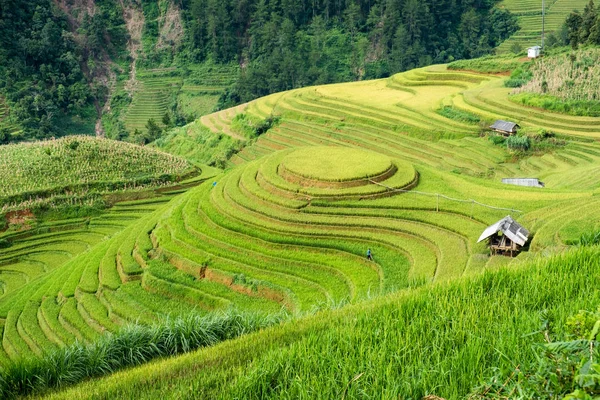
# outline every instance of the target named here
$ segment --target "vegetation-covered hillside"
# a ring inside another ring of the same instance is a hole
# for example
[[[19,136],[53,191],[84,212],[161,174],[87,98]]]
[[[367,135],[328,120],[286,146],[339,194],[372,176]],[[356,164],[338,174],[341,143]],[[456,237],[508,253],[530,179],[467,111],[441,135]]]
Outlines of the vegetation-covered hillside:
[[[592,48],[545,58],[528,66],[520,75],[521,80],[510,99],[516,102],[522,104],[572,115],[595,117],[600,117],[600,85],[598,81],[600,60],[600,50]]]
[[[396,2],[375,1],[315,2],[236,1],[194,0],[184,2],[113,0],[54,2],[49,0],[5,1],[0,9],[0,57],[0,89],[23,133],[17,136],[2,134],[3,140],[41,138],[70,133],[103,133],[106,129],[111,136],[118,137],[124,130],[117,122],[99,118],[108,113],[124,113],[133,100],[123,126],[129,132],[143,128],[150,117],[158,124],[167,111],[172,113],[185,102],[185,98],[168,109],[171,84],[136,75],[138,69],[152,73],[154,69],[179,66],[187,79],[192,65],[210,60],[220,64],[243,66],[235,86],[222,99],[221,104],[237,103],[278,91],[314,84],[354,80],[384,76],[416,66],[485,54],[516,30],[515,20],[508,13],[495,7],[495,1],[489,0],[479,2],[439,0]],[[136,98],[135,93],[144,91],[153,86],[151,99]]]
[[[0,205],[5,209],[15,207],[24,209],[25,205],[20,203],[41,201],[58,195],[81,194],[91,191],[106,191],[164,184],[176,181],[196,170],[187,160],[161,152],[127,143],[81,136],[73,136],[68,138],[32,143],[13,144],[0,147]]]
[[[326,325],[327,315],[293,322],[292,330],[309,326],[307,336],[293,335],[302,347],[289,347],[290,371],[331,371],[302,356],[318,334],[331,339],[312,347],[325,349],[341,335],[357,348],[381,348],[412,370],[388,369],[379,374],[377,361],[360,356],[350,359],[348,372],[321,390],[331,394],[363,372],[372,387],[378,387],[377,375],[398,383],[414,370],[422,373],[412,386],[390,386],[391,394],[459,396],[475,388],[474,376],[490,377],[514,371],[485,343],[492,342],[504,353],[531,362],[534,354],[526,348],[542,308],[554,310],[560,323],[580,306],[590,309],[595,298],[582,289],[580,269],[589,264],[588,252],[551,262],[556,268],[531,266],[529,260],[589,242],[599,229],[598,189],[599,135],[596,119],[533,109],[512,103],[506,76],[475,71],[495,63],[509,69],[523,66],[519,59],[487,59],[454,64],[464,69],[449,70],[445,64],[417,69],[379,80],[309,87],[270,95],[237,107],[210,114],[156,142],[156,146],[199,159],[212,158],[195,144],[207,143],[230,157],[236,140],[244,140],[247,146],[222,164],[228,169],[197,187],[154,207],[136,208],[137,218],[120,232],[65,261],[28,275],[16,257],[33,256],[45,238],[11,242],[6,263],[7,290],[0,300],[3,333],[0,363],[5,366],[7,390],[37,390],[107,373],[157,357],[191,350],[186,337],[202,345],[206,332],[204,325],[176,321],[185,315],[210,316],[232,309],[253,315],[280,315],[279,310],[302,315],[316,310],[391,295],[390,300],[378,300],[373,307],[395,301],[394,310],[438,300],[422,296],[438,292],[445,308],[463,313],[430,320],[428,306],[417,306],[415,315],[427,314],[420,325],[410,319],[416,331],[400,323],[413,313],[394,319],[382,310],[380,326],[412,340],[434,334],[440,344],[429,359],[413,352],[411,344],[384,343],[387,332],[354,330],[352,315],[336,332]],[[236,378],[228,394],[253,393],[273,396],[308,393],[312,384],[299,383],[290,389],[288,371],[258,345],[255,353],[244,353],[272,373],[264,380],[249,369],[248,380]],[[526,251],[514,259],[490,255],[488,247],[476,241],[484,228],[510,214],[533,233]],[[524,285],[535,298],[514,313],[523,316],[514,335],[503,334],[512,322],[509,306],[497,331],[486,327],[480,336],[463,335],[484,309],[488,318],[497,303],[479,304],[492,298],[526,300]],[[511,119],[524,128],[514,140],[488,134],[487,126],[496,119]],[[213,363],[218,370],[206,383],[184,379],[181,383],[210,393],[233,371]],[[544,189],[503,185],[501,177],[538,177],[547,184]],[[433,361],[449,372],[453,363],[469,372],[452,377],[428,375]],[[530,265],[518,279],[506,272],[495,275],[487,271]],[[267,333],[253,338],[275,348],[282,342]],[[76,360],[96,360],[90,369],[71,361],[71,354],[84,354]],[[119,352],[119,342],[149,352]],[[550,283],[569,278],[569,292]],[[447,281],[456,279],[476,279],[452,286]],[[413,299],[410,289],[428,285]],[[230,332],[245,332],[252,328],[242,324]],[[559,292],[581,294],[560,300]],[[208,344],[228,337],[217,333]],[[448,328],[463,324],[470,326],[460,331]],[[400,355],[392,353],[403,346],[408,350]],[[19,362],[23,356],[33,356],[33,361]],[[366,359],[373,368],[362,371]],[[343,365],[341,358],[326,365]],[[469,305],[466,298],[482,299]],[[264,382],[281,382],[274,388]],[[439,327],[431,332],[422,326]]]
[[[599,293],[590,281],[599,267],[599,249],[581,249],[546,260],[541,260],[512,271],[506,269],[447,284],[407,291],[340,310],[320,312],[314,316],[297,320],[204,350],[121,372],[104,379],[87,382],[70,390],[44,396],[49,399],[125,398],[154,399],[172,398],[259,399],[307,398],[459,399],[561,398],[570,393],[576,393],[568,399],[591,399],[598,387],[594,370],[588,370],[584,364],[591,360],[583,347],[592,345],[593,353],[591,364],[597,368],[597,338],[589,339],[599,315],[588,311],[568,320],[580,310],[595,310],[600,300]]]

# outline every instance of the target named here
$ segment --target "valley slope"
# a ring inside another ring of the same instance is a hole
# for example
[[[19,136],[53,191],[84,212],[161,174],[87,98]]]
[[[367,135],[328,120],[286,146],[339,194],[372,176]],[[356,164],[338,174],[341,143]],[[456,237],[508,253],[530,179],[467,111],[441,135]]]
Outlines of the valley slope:
[[[42,356],[77,339],[89,342],[128,323],[158,324],[169,316],[193,312],[203,315],[233,307],[251,313],[275,313],[282,308],[297,315],[345,304],[358,304],[347,313],[342,311],[334,318],[367,320],[372,313],[385,328],[364,335],[407,334],[404,341],[394,335],[394,346],[410,352],[411,341],[425,331],[412,331],[399,321],[395,329],[385,320],[429,323],[437,306],[464,312],[463,317],[447,314],[440,317],[449,323],[472,325],[478,318],[495,313],[494,298],[504,304],[522,296],[530,280],[533,303],[522,303],[516,308],[526,310],[518,329],[531,329],[541,309],[549,307],[562,322],[572,308],[591,305],[597,298],[580,289],[584,280],[576,278],[595,266],[592,252],[564,256],[548,261],[535,261],[536,257],[562,252],[587,232],[597,230],[599,184],[595,174],[600,157],[599,132],[595,118],[575,117],[517,106],[509,100],[502,76],[452,70],[440,65],[410,71],[380,80],[310,87],[271,95],[237,107],[203,117],[200,122],[217,134],[247,139],[247,146],[229,160],[230,169],[154,208],[115,235],[50,272],[37,276],[0,300],[0,314],[4,318],[2,363],[27,355]],[[270,345],[287,347],[289,335],[303,334],[301,348],[290,346],[288,351],[303,353],[305,345],[323,350],[340,333],[327,324],[328,312],[225,345],[231,358],[215,359],[216,372],[207,380],[186,378],[182,394],[193,388],[210,393],[212,383],[234,375],[240,392],[285,397],[285,393],[306,393],[310,385],[299,383],[298,392],[271,386],[260,378],[245,380],[236,375],[249,359],[237,364],[237,351],[253,340],[264,345],[251,354],[264,360],[273,382],[288,381]],[[533,232],[528,251],[514,258],[490,255],[485,245],[476,243],[483,229],[509,213]],[[539,151],[516,153],[482,135],[488,120],[511,119],[525,128],[545,129],[559,134]],[[212,350],[161,366],[168,380],[184,367],[199,368]],[[500,184],[502,177],[538,177],[547,182],[546,189],[516,187]],[[448,380],[430,378],[431,388],[394,387],[394,393],[425,395]],[[481,368],[491,368],[499,358],[487,352],[468,359],[469,368],[485,359]],[[351,326],[340,334],[360,344],[361,351],[372,352],[374,346],[351,334]],[[443,341],[462,343],[468,335],[453,338],[447,325],[437,327]],[[561,276],[569,279],[567,301],[558,304]],[[448,397],[463,395],[472,380],[448,388]],[[327,390],[334,392],[353,378],[348,372]],[[501,312],[500,328],[510,324],[512,306]],[[389,317],[395,307],[417,310],[415,314]],[[257,130],[269,117],[273,125],[265,134]],[[88,395],[112,396],[103,389],[96,386]],[[303,356],[288,356],[299,371]],[[480,314],[472,297],[487,304]],[[464,350],[478,352],[485,340]],[[372,251],[374,262],[365,259],[367,248]],[[441,363],[448,362],[447,354],[438,354]],[[400,291],[373,302],[363,301]],[[512,346],[527,343],[513,338]],[[491,287],[496,297],[481,289]],[[219,367],[232,362],[233,370]],[[326,375],[335,373],[323,364]],[[176,135],[188,135],[182,128]],[[365,376],[377,379],[372,371]]]

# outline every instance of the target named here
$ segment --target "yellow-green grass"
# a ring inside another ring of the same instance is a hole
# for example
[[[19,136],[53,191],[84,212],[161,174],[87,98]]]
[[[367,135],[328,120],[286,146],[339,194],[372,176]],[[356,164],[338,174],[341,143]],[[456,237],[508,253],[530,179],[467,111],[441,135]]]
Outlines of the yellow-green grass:
[[[81,185],[106,184],[123,184],[157,180],[162,176],[180,177],[194,171],[194,167],[186,160],[158,151],[123,142],[82,136],[73,136],[56,140],[0,146],[0,200],[25,193],[34,194],[38,192],[75,188]]]
[[[534,254],[565,249],[585,229],[594,229],[587,221],[599,219],[594,179],[575,179],[575,171],[591,171],[600,160],[600,148],[596,143],[568,141],[551,152],[517,156],[479,136],[479,126],[446,118],[436,111],[444,104],[490,119],[526,114],[522,109],[511,109],[499,76],[447,71],[445,66],[435,66],[376,81],[305,88],[271,96],[203,118],[216,133],[232,134],[231,121],[241,112],[261,118],[275,113],[281,116],[280,123],[241,151],[232,162],[239,165],[166,203],[158,204],[151,214],[150,205],[122,205],[122,217],[138,218],[120,233],[58,268],[21,286],[19,293],[10,292],[0,303],[0,315],[6,315],[4,337],[7,359],[36,353],[36,342],[68,343],[70,339],[55,331],[58,323],[72,336],[89,341],[130,321],[159,322],[168,313],[183,314],[195,308],[203,314],[235,306],[244,310],[273,312],[281,308],[302,312],[326,305],[349,303],[424,284],[455,279],[526,262]],[[502,257],[490,257],[485,245],[475,243],[484,228],[510,213],[532,231],[531,249],[512,262]],[[571,117],[565,123],[558,114],[540,112],[529,124],[541,128],[569,125],[563,134],[598,136],[587,119]],[[503,185],[500,177],[521,177],[527,172],[550,178],[546,190]],[[50,316],[56,315],[59,322],[40,321],[40,329],[19,320],[25,309],[33,308],[32,301]],[[350,180],[376,174],[354,187],[318,187],[325,180]],[[293,174],[310,178],[300,184],[285,174],[289,155],[300,154],[292,165]],[[392,164],[397,168],[378,184],[371,182]],[[354,158],[369,160],[366,167],[347,163]],[[365,260],[366,249],[371,249],[375,261]],[[101,223],[110,224],[111,219],[104,216]],[[583,221],[578,231],[574,221]],[[458,99],[473,99],[473,104]]]
[[[355,180],[362,178],[371,178],[384,173],[393,167],[390,159],[375,153],[357,149],[348,149],[332,147],[307,147],[289,153],[281,163],[281,167],[292,173],[302,177],[322,181],[328,181],[341,182]]]
[[[156,361],[148,365],[126,370],[105,378],[88,381],[66,391],[46,394],[43,398],[54,399],[87,398],[134,398],[146,399],[202,397],[207,398],[336,398],[340,397],[421,398],[433,395],[448,399],[464,399],[498,369],[508,375],[517,368],[525,370],[535,367],[539,349],[535,344],[543,340],[543,333],[539,332],[541,315],[552,320],[552,327],[562,325],[575,310],[596,308],[600,294],[588,281],[598,268],[598,249],[582,249],[562,256],[538,260],[521,267],[507,268],[478,277],[406,291],[339,310],[326,311],[176,358]]]

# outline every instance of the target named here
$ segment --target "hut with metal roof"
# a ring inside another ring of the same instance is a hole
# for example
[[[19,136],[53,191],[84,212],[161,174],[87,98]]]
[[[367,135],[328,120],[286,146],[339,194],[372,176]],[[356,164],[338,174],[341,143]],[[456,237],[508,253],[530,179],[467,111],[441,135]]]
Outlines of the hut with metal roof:
[[[530,232],[514,220],[513,220],[511,216],[508,216],[485,229],[478,241],[478,243],[485,240],[489,240],[490,251],[492,255],[497,255],[497,254],[513,256],[519,254],[523,247],[529,239]]]
[[[529,187],[544,188],[545,186],[544,182],[541,181],[537,178],[503,178],[501,182],[505,184]]]
[[[504,135],[510,136],[516,134],[520,128],[521,127],[517,124],[509,121],[498,120],[489,128]]]

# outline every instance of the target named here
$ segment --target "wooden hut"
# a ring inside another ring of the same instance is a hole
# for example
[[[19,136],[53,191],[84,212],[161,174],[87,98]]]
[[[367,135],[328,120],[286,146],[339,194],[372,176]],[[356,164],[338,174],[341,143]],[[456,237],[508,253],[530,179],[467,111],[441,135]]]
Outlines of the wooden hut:
[[[489,238],[490,251],[491,255],[497,255],[497,254],[513,256],[520,253],[521,249],[525,245],[529,238],[530,232],[515,221],[509,215],[501,220],[485,229],[478,241],[478,243],[483,241]]]
[[[513,122],[506,121],[500,120],[498,120],[489,128],[504,135],[509,136],[516,134],[520,128],[521,127],[517,124]]]

